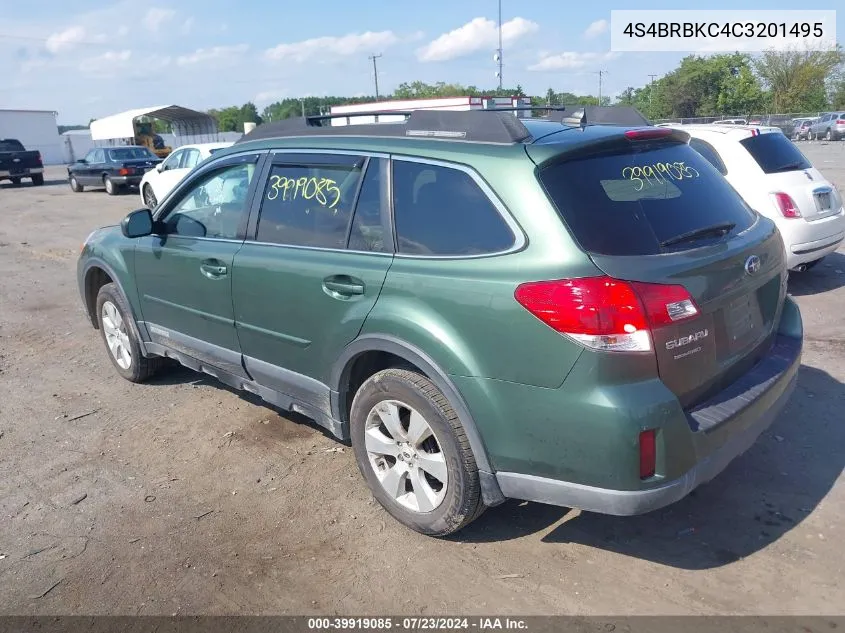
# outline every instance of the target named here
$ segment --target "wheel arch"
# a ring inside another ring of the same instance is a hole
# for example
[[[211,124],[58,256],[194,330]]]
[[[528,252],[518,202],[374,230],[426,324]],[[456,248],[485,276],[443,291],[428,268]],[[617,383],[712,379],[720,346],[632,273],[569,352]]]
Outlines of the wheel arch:
[[[333,416],[347,425],[349,406],[354,395],[350,390],[353,369],[357,360],[368,353],[379,352],[388,354],[414,366],[427,376],[447,398],[457,414],[465,431],[479,469],[484,473],[491,473],[491,477],[495,483],[486,449],[476,424],[464,400],[446,372],[441,369],[433,359],[417,347],[398,338],[387,334],[365,334],[349,344],[337,360],[332,370],[330,381]],[[486,505],[492,505],[499,501],[494,493],[488,500],[487,486],[482,484]]]
[[[107,262],[98,257],[89,259],[82,270],[80,289],[82,293],[84,305],[90,321],[95,329],[100,329],[96,311],[96,302],[100,288],[107,283],[113,283],[130,311],[130,325],[133,329],[143,353],[146,357],[147,353],[144,339],[140,334],[138,326],[138,317],[135,307],[124,290],[119,272]],[[129,274],[124,271],[124,275]]]

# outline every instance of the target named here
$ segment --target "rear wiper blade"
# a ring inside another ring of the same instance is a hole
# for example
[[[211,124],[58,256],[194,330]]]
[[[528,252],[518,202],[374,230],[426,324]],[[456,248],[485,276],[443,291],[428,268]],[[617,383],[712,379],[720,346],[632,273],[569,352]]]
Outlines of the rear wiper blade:
[[[794,161],[789,163],[779,166],[773,169],[773,172],[777,172],[788,171],[798,169],[804,166],[804,161]]]
[[[735,227],[735,223],[726,222],[701,228],[681,234],[663,241],[660,244],[661,247],[666,247],[686,242],[693,241],[700,238],[711,236],[721,237],[729,232]]]

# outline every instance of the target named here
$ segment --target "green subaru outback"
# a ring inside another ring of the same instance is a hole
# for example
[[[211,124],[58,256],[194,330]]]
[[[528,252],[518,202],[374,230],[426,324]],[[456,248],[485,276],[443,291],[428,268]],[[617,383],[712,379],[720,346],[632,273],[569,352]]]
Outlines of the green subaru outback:
[[[117,373],[134,383],[147,380],[167,357],[280,407],[306,415],[352,446],[363,477],[380,504],[401,523],[427,535],[447,535],[469,524],[487,507],[515,498],[617,515],[640,514],[677,501],[724,469],[770,425],[793,390],[802,347],[802,317],[788,295],[783,245],[774,224],[748,207],[713,167],[690,147],[685,132],[648,126],[566,125],[559,120],[521,120],[509,112],[415,112],[399,123],[328,125],[308,119],[265,124],[199,166],[152,211],[141,209],[88,237],[78,264],[79,288],[92,325],[99,329]]]

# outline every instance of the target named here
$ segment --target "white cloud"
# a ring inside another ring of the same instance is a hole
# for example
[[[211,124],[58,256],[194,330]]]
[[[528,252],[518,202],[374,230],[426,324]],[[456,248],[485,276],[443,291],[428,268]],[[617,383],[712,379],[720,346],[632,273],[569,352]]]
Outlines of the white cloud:
[[[188,55],[180,56],[177,59],[177,64],[184,66],[214,61],[230,60],[245,53],[249,48],[247,44],[238,44],[240,45],[218,46],[207,48],[201,48]]]
[[[119,51],[109,51],[101,55],[87,58],[81,61],[79,65],[79,70],[83,72],[93,74],[108,73],[122,66],[129,61],[132,55],[131,50],[123,50]]]
[[[165,9],[154,7],[148,10],[142,21],[143,24],[146,29],[152,32],[157,32],[165,22],[169,21],[175,16],[176,12],[171,9]]]
[[[364,52],[378,52],[398,42],[399,38],[391,31],[369,32],[358,34],[349,34],[338,37],[326,36],[289,44],[282,44],[266,50],[265,55],[268,59],[282,61],[304,62],[311,59],[353,55]]]
[[[602,53],[566,51],[558,54],[544,56],[535,64],[528,67],[528,70],[535,71],[576,70],[583,68],[588,65],[612,60],[618,57],[618,53],[610,52]]]
[[[587,39],[593,39],[606,32],[609,27],[609,22],[605,19],[601,19],[591,23],[584,32],[583,36]]]
[[[129,31],[128,27],[124,25],[123,25],[118,29],[117,33],[118,37],[123,37],[127,35]]]
[[[181,31],[183,34],[187,34],[191,32],[193,28],[194,24],[194,18],[191,16],[186,19],[182,24]]]
[[[496,22],[482,17],[478,17],[452,31],[443,34],[418,50],[417,55],[420,61],[444,61],[453,59],[483,50],[493,51],[497,47],[498,41],[498,28]],[[516,17],[502,24],[502,38],[504,43],[511,43],[538,30],[540,25],[520,17]]]
[[[259,107],[268,105],[277,101],[279,101],[288,96],[286,91],[279,89],[273,90],[262,91],[256,94],[253,99],[253,103]]]
[[[56,53],[74,48],[76,45],[85,40],[86,34],[85,29],[80,26],[73,26],[49,36],[45,45],[48,51],[52,53]]]

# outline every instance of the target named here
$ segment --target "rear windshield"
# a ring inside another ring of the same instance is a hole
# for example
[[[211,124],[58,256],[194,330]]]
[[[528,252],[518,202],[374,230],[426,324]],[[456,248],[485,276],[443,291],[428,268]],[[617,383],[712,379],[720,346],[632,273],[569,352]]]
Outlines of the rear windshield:
[[[781,133],[766,133],[744,139],[740,142],[751,155],[765,173],[770,174],[812,168],[811,164],[794,144]]]
[[[109,150],[111,160],[116,161],[138,159],[147,159],[155,157],[147,148],[124,148]]]
[[[19,141],[12,139],[7,139],[3,140],[0,140],[0,151],[7,152],[24,151],[24,147]]]
[[[556,163],[541,170],[540,180],[572,233],[586,251],[606,255],[647,255],[686,249],[745,230],[755,222],[755,214],[711,164],[685,143],[647,147],[640,151],[599,156]],[[678,240],[683,236],[694,237],[700,232],[700,237]]]

